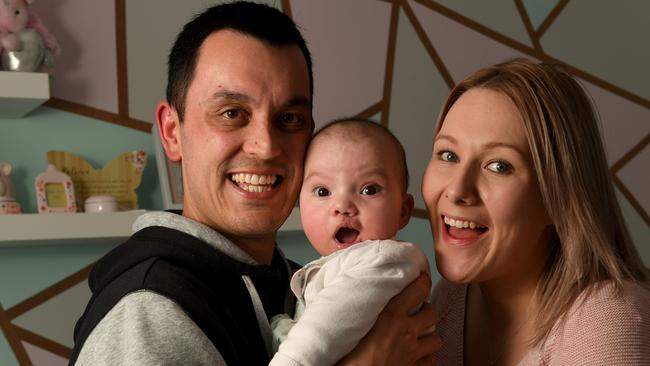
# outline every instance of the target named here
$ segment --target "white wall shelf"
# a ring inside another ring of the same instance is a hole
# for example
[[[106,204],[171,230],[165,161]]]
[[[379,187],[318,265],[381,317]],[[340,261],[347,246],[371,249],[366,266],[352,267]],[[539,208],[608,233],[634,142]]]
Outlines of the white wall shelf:
[[[118,244],[131,235],[131,225],[136,218],[145,212],[145,210],[133,210],[129,211],[106,213],[64,213],[0,215],[0,247],[31,245],[54,245],[84,243],[91,244],[95,243],[100,244]]]
[[[21,118],[42,104],[50,98],[49,81],[49,75],[46,73],[20,72],[0,71],[0,118]]]
[[[144,209],[109,213],[65,213],[0,215],[0,247],[31,245],[59,245],[83,243],[88,244],[117,244],[123,241],[132,234],[131,228],[132,224],[137,217],[146,212]],[[301,230],[299,208],[295,208],[285,223],[279,230],[283,231],[292,231]]]

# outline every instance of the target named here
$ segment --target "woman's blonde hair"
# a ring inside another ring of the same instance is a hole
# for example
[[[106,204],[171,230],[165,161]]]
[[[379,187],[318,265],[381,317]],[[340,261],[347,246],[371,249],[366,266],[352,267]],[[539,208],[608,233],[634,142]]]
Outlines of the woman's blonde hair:
[[[515,59],[481,69],[455,86],[448,97],[439,116],[437,131],[439,131],[449,110],[462,94],[473,88],[485,88],[502,93],[510,98],[520,112],[525,128],[543,202],[555,228],[555,236],[547,263],[536,290],[538,309],[536,322],[537,330],[530,343],[537,345],[545,339],[557,321],[561,319],[582,293],[593,290],[597,284],[609,279],[620,291],[624,280],[629,279],[644,283],[647,279],[647,272],[629,236],[614,191],[599,131],[596,115],[590,99],[575,79],[560,66],[520,59]]]

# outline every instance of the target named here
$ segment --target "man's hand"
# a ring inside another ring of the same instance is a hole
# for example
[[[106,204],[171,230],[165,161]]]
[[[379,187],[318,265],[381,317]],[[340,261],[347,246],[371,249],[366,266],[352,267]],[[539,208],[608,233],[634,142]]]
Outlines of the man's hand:
[[[435,363],[432,354],[441,347],[441,341],[435,331],[431,332],[432,327],[438,322],[438,317],[428,301],[431,285],[430,276],[423,274],[391,300],[380,314],[374,326],[351,353],[339,362],[338,366],[399,365],[431,365]],[[419,309],[417,312],[413,313],[413,309]]]

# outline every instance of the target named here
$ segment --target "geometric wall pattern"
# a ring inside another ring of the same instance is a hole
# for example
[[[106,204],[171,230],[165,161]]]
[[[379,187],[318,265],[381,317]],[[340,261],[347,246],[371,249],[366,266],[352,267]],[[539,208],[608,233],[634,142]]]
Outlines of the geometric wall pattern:
[[[292,17],[301,28],[313,54],[315,87],[314,114],[318,126],[333,118],[349,115],[369,117],[392,129],[406,147],[412,177],[410,190],[416,198],[416,216],[425,217],[420,192],[420,180],[430,153],[434,127],[439,108],[451,87],[477,68],[517,56],[562,63],[581,81],[599,110],[611,173],[637,246],[649,246],[650,204],[650,73],[649,22],[650,2],[535,0],[454,1],[450,0],[271,0],[263,1],[281,9]],[[202,8],[218,1],[161,2],[157,0],[121,0],[109,1],[62,0],[36,2],[32,6],[59,40],[63,51],[55,66],[57,75],[48,106],[143,131],[150,131],[156,103],[162,98],[165,84],[165,57],[179,27]],[[0,363],[10,365],[64,365],[71,346],[72,319],[80,314],[89,295],[85,282],[94,258],[82,265],[70,264],[65,275],[47,280],[17,301],[0,298]],[[61,314],[59,319],[46,324],[51,313]]]

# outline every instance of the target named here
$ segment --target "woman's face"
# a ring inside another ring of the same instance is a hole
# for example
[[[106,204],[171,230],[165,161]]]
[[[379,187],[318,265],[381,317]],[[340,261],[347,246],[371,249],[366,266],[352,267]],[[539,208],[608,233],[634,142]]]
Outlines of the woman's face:
[[[543,267],[549,250],[546,227],[551,223],[543,205],[521,116],[513,102],[504,94],[484,88],[474,88],[464,93],[450,109],[434,142],[433,154],[423,178],[423,195],[430,217],[438,270],[446,279],[453,282],[472,283],[501,279],[520,280],[526,278],[537,278]]]

